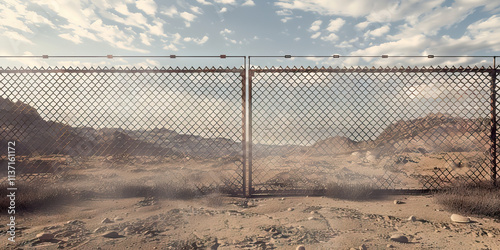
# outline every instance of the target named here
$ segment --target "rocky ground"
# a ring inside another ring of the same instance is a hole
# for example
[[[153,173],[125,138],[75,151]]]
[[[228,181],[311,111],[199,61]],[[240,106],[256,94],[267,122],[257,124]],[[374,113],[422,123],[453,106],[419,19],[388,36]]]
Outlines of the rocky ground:
[[[465,218],[466,223],[452,222],[451,214],[436,203],[432,195],[412,196],[396,196],[370,201],[349,201],[318,197],[269,197],[246,199],[214,194],[190,200],[174,200],[146,198],[105,199],[95,198],[55,207],[47,207],[35,213],[19,213],[16,243],[10,245],[5,237],[0,247],[8,249],[202,249],[297,249],[301,245],[308,249],[500,249],[500,220],[480,217]],[[7,229],[4,224],[0,229],[5,233]]]

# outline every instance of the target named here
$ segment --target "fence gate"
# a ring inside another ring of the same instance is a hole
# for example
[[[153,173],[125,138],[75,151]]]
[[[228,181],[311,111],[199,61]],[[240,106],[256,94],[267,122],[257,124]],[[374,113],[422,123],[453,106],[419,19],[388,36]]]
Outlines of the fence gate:
[[[103,186],[117,182],[136,182],[154,185],[161,183],[176,184],[181,187],[193,187],[203,191],[217,189],[237,194],[244,194],[244,154],[245,136],[242,132],[245,119],[243,111],[245,93],[244,68],[212,68],[185,69],[88,68],[8,69],[1,68],[0,73],[0,150],[7,153],[7,141],[16,141],[16,179],[26,181],[55,178],[64,175],[64,181],[77,180],[95,181],[96,185]],[[1,171],[5,178],[7,171]],[[6,157],[1,160],[6,164]]]
[[[250,185],[253,194],[310,192],[323,187],[328,183],[373,185],[381,189],[436,189],[458,180],[478,182],[493,178],[490,150],[496,147],[491,121],[494,113],[490,108],[491,88],[495,89],[495,70],[491,68],[436,68],[251,68],[250,73],[252,144],[249,167],[251,171]]]

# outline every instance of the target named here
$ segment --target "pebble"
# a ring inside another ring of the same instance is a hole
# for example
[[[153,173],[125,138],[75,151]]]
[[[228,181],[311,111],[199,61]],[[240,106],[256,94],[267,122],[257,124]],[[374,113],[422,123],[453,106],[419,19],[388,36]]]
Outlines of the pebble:
[[[487,235],[488,237],[493,238],[496,236],[491,232],[488,232]]]
[[[306,249],[304,245],[300,245],[296,247],[296,250],[305,250]]]
[[[116,217],[115,216],[114,221],[121,221],[124,219],[121,217]]]
[[[315,211],[311,211],[310,214],[317,214],[319,212]]]
[[[101,233],[105,231],[106,231],[107,228],[104,226],[102,226],[97,228],[92,232],[97,233]]]
[[[71,220],[69,221],[68,221],[64,224],[70,225],[74,225],[79,224],[84,222],[77,220]]]
[[[393,248],[395,247],[391,244],[387,244],[387,246],[385,247],[389,248]]]
[[[450,217],[453,222],[462,223],[469,223],[471,222],[470,218],[466,217],[456,214],[452,214],[451,217]]]
[[[287,211],[293,211],[295,209],[293,208],[288,208]]]
[[[107,223],[113,223],[113,221],[108,218],[106,218],[101,221],[102,224]]]
[[[54,239],[54,234],[47,232],[43,232],[36,235],[36,237],[41,241],[49,241],[53,239]]]
[[[308,220],[314,220],[316,218],[314,217],[310,216],[312,217],[308,217]]]
[[[389,238],[393,241],[401,243],[407,243],[409,242],[407,237],[403,235],[399,234],[395,234],[397,235],[393,235]]]
[[[124,237],[120,235],[115,231],[109,231],[107,232],[102,234],[101,236],[107,238],[117,238]]]
[[[411,221],[415,222],[416,221],[416,217],[412,215],[413,216],[411,216],[406,220]]]
[[[367,250],[367,248],[363,243],[359,248],[359,250]]]
[[[402,204],[402,202],[398,200],[394,200],[394,204],[398,205],[396,204]]]

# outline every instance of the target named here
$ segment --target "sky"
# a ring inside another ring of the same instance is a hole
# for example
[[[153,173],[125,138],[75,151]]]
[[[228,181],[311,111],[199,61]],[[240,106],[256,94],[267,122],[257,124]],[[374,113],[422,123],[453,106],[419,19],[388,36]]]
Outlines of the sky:
[[[0,3],[0,55],[32,56],[50,55],[48,59],[34,58],[0,58],[0,67],[28,66],[89,67],[177,67],[220,66],[239,67],[243,65],[243,57],[223,59],[203,58],[96,58],[92,59],[79,57],[54,58],[50,56],[166,56],[175,54],[181,56],[214,56],[222,54],[233,56],[280,56],[275,58],[252,57],[251,66],[443,66],[492,65],[492,56],[500,56],[500,1],[484,0],[409,0],[405,1],[385,0],[360,0],[340,1],[318,0],[282,0],[268,1],[246,0],[190,0],[184,1],[132,0],[5,0]],[[341,80],[335,75],[298,75],[291,79],[308,85],[318,81],[327,84],[314,86],[316,93],[330,93],[331,97],[342,93],[346,101],[338,102],[339,98],[315,100],[320,104],[314,106],[299,93],[289,99],[281,100],[282,94],[271,94],[276,84],[267,82],[265,75],[254,77],[255,86],[260,85],[265,94],[253,96],[255,127],[273,141],[272,135],[283,135],[282,128],[294,128],[284,134],[297,135],[304,125],[308,128],[315,126],[302,123],[309,118],[300,116],[312,113],[325,120],[323,108],[328,107],[328,122],[315,127],[316,131],[308,131],[313,137],[303,139],[309,143],[333,134],[339,133],[356,138],[365,138],[357,121],[376,121],[376,130],[367,136],[372,138],[388,125],[399,120],[414,118],[433,112],[441,112],[463,117],[486,117],[489,113],[488,88],[490,79],[483,75],[481,79],[466,74],[441,77],[431,75],[423,79],[417,75],[407,76],[402,80],[388,80],[385,74],[376,75],[381,81],[374,81],[374,76],[367,75]],[[73,126],[112,126],[129,123],[127,117],[139,117],[148,127],[163,126],[165,121],[200,121],[205,123],[191,125],[196,131],[223,125],[232,127],[224,137],[239,137],[241,118],[240,93],[220,94],[217,89],[199,95],[190,86],[198,86],[207,79],[195,80],[191,84],[181,84],[186,77],[179,76],[172,82],[178,85],[173,95],[166,86],[152,94],[143,85],[143,78],[117,79],[105,83],[106,79],[79,79],[85,84],[79,89],[70,76],[63,78],[56,74],[43,80],[10,78],[8,89],[15,92],[5,96],[14,99],[24,97],[25,102],[42,111],[43,118],[67,123]],[[89,84],[99,85],[104,95],[99,101],[81,98],[94,95],[85,87]],[[91,115],[99,117],[100,124],[91,124],[94,120],[87,120],[88,111],[96,101],[104,106]],[[71,97],[51,103],[54,91],[64,89]],[[204,108],[191,113],[180,110],[164,111],[177,106],[190,106]],[[489,56],[485,57],[437,57],[429,60],[426,55],[447,56]],[[206,117],[202,116],[214,113],[231,115],[230,126],[225,115]],[[176,96],[168,101],[155,99],[150,96]],[[57,103],[72,104],[71,109],[58,109]],[[301,57],[283,58],[286,54],[305,56],[331,56],[327,57]],[[194,133],[177,128],[177,124],[166,124],[181,133]],[[408,100],[405,107],[402,102],[388,103],[391,99]],[[22,91],[36,91],[38,97],[29,99],[31,95]],[[362,85],[365,90],[355,93],[350,91]],[[112,83],[121,85],[108,89],[102,87]],[[215,84],[227,84],[218,78],[211,81]],[[122,93],[121,88],[136,91]],[[121,120],[116,124],[101,122]],[[335,54],[350,57],[332,58]],[[425,57],[392,57],[406,55]],[[157,109],[149,110],[153,102]],[[284,144],[294,139],[284,138]],[[141,117],[146,113],[152,117]]]
[[[334,1],[328,0],[280,0],[268,1],[246,0],[193,0],[181,1],[137,0],[50,0],[5,0],[0,3],[0,55],[141,55],[217,55],[221,54],[254,56],[261,55],[331,55],[335,54],[355,56],[374,55],[484,55],[500,55],[500,1],[482,0],[431,0],[427,1],[417,0],[400,1],[390,0],[373,1],[369,0]],[[251,62],[260,66],[283,65],[343,66],[372,65],[378,66],[407,65],[467,65],[491,63],[491,58],[353,58],[311,58],[299,60],[279,58],[256,58]],[[4,59],[0,61],[0,66],[44,66],[48,65],[107,66],[113,65],[162,66],[174,64],[172,60],[155,58],[129,59],[122,58],[106,59],[66,58],[62,60],[24,59]],[[179,64],[192,65],[221,65],[220,60],[195,60],[185,59]],[[232,59],[226,64],[238,66],[243,63],[239,59]]]

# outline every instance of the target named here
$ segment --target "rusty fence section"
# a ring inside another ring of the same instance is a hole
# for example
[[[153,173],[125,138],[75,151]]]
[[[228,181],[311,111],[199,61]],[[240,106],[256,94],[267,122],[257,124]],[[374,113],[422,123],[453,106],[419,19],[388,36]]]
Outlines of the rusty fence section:
[[[123,68],[34,68],[18,69],[0,68],[0,151],[7,152],[8,141],[15,141],[16,166],[15,173],[16,180],[30,181],[48,179],[76,180],[81,182],[92,181],[100,186],[119,183],[140,183],[154,186],[160,183],[175,183],[180,187],[192,187],[203,191],[216,189],[238,194],[244,194],[245,152],[245,111],[245,72],[245,68]],[[6,154],[2,154],[2,166],[7,164]],[[8,178],[7,171],[1,171],[2,178]]]
[[[496,80],[498,76],[495,68],[475,67],[370,68],[250,68],[250,73],[252,144],[249,167],[252,173],[250,185],[253,194],[310,192],[340,185],[364,185],[381,189],[393,189],[414,190],[437,189],[458,181],[475,182],[489,181],[496,179],[497,144],[496,115],[497,93]]]

